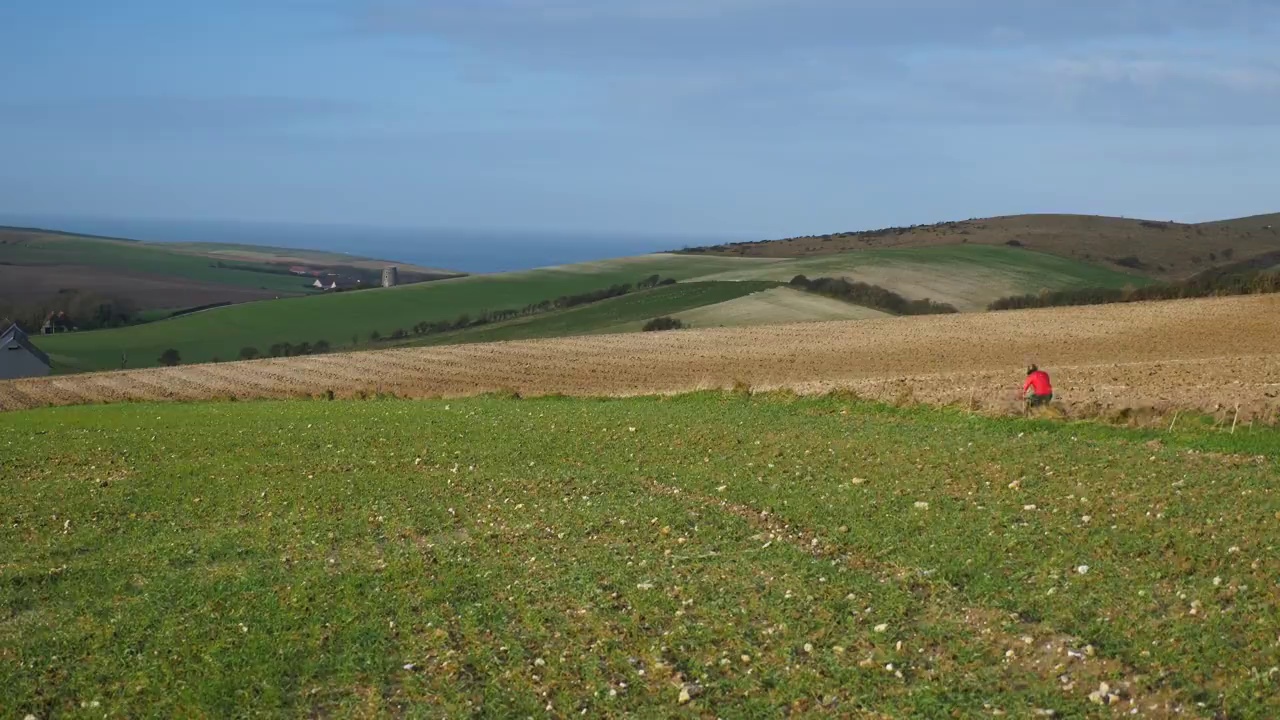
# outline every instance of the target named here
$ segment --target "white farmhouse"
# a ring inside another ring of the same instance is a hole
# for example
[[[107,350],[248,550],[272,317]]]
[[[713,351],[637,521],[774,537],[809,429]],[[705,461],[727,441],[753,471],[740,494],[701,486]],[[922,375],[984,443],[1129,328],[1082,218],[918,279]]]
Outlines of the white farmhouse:
[[[10,379],[48,375],[51,370],[51,364],[47,355],[32,344],[27,335],[15,324],[0,334],[0,379]]]

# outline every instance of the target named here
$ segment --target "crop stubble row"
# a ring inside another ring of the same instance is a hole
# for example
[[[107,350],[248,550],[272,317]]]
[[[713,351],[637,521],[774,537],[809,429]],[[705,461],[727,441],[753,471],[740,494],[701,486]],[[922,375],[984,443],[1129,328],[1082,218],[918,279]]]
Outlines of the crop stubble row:
[[[506,390],[527,394],[622,395],[676,392],[744,383],[756,388],[791,388],[805,393],[849,389],[869,397],[892,400],[909,394],[917,400],[998,409],[1012,407],[1024,365],[1034,361],[1053,371],[1060,396],[1070,405],[1204,409],[1240,405],[1247,417],[1277,412],[1280,400],[1280,296],[1244,297],[1008,312],[585,337],[329,355],[20,380],[0,384],[0,409],[133,400],[193,400],[234,397],[238,399],[314,396],[331,390],[338,397],[381,392],[410,397],[447,397]]]

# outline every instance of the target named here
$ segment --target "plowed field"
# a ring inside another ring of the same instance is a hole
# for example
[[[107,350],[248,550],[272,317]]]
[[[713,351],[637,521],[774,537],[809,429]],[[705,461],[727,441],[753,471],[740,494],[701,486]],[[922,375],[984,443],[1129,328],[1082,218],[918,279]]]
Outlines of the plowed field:
[[[275,398],[388,392],[403,397],[446,397],[509,390],[525,394],[617,395],[664,393],[746,384],[758,389],[791,388],[804,392],[850,389],[871,398],[894,400],[906,396],[932,403],[961,403],[992,410],[1013,408],[1025,364],[1034,361],[1052,372],[1061,402],[1067,410],[1133,408],[1214,410],[1240,407],[1241,419],[1280,413],[1280,296],[1245,297],[1025,311],[587,337],[331,355],[23,380],[0,384],[0,410],[110,401]]]

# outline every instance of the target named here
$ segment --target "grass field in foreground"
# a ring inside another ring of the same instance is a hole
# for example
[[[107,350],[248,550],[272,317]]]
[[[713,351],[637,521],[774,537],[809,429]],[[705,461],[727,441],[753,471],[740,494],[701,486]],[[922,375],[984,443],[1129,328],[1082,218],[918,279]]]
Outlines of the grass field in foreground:
[[[531,316],[486,326],[416,339],[402,345],[414,346],[484,342],[640,331],[647,320],[698,308],[717,305],[777,287],[778,283],[767,281],[743,281],[739,282],[691,282],[661,287],[566,310]]]
[[[1228,434],[1185,424],[1174,434],[1127,431],[1086,424],[986,419],[957,412],[872,406],[847,400],[701,394],[670,399],[307,402],[104,406],[1,414],[0,673],[5,715],[47,717],[78,712],[114,717],[351,716],[777,716],[785,712],[882,717],[1031,717],[1052,710],[1057,717],[1150,716],[1260,718],[1280,715],[1277,663],[1280,434],[1271,429]]]
[[[601,289],[620,283],[636,283],[653,273],[679,280],[770,261],[655,255],[504,274],[476,276],[394,288],[241,304],[162,322],[119,329],[52,336],[40,345],[55,361],[55,373],[119,368],[121,351],[127,351],[132,368],[158,365],[158,357],[166,348],[178,349],[185,363],[235,359],[242,347],[253,346],[265,352],[273,343],[327,340],[334,349],[350,348],[354,341],[367,345],[372,330],[388,336],[396,329],[408,330],[419,321],[452,320],[465,313],[474,316],[484,311],[514,308],[567,295]]]

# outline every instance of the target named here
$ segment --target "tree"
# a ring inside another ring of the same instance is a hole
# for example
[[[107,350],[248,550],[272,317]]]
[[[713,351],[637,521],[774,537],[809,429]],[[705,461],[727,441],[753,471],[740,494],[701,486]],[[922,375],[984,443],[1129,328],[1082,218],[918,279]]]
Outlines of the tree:
[[[159,360],[160,364],[169,367],[176,366],[181,363],[180,355],[178,350],[171,348],[166,350],[160,355]]]
[[[252,360],[260,357],[260,351],[255,347],[247,346],[240,349],[239,358],[242,360]]]

